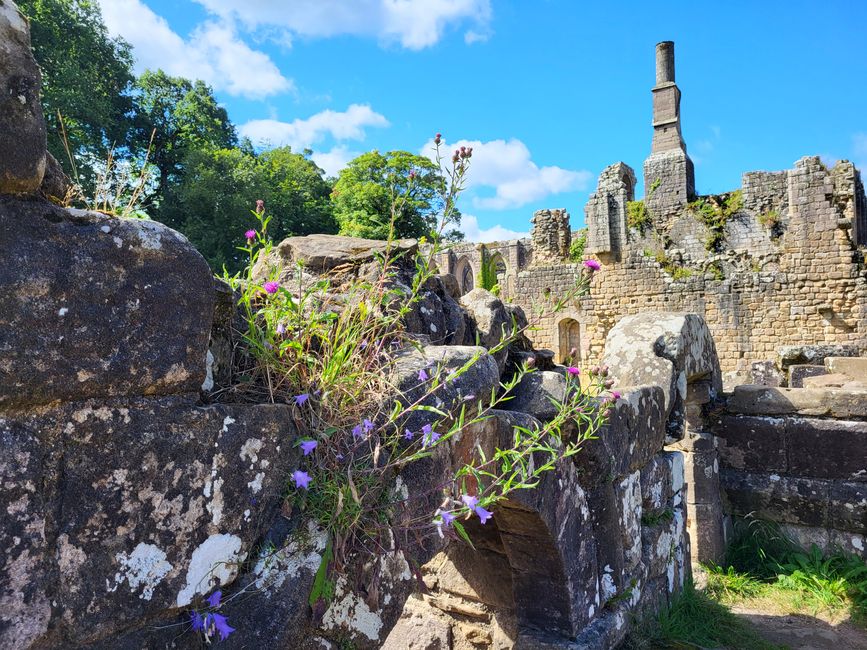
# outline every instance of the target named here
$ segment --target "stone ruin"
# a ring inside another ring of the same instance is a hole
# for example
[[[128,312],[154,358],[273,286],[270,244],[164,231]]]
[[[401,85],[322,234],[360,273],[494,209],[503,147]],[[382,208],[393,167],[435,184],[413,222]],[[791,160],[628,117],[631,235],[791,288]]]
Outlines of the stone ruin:
[[[722,373],[713,332],[699,315],[644,311],[625,316],[610,328],[600,351],[623,393],[603,430],[574,459],[562,460],[540,485],[497,505],[492,521],[469,529],[474,547],[446,538],[396,539],[381,554],[363,558],[339,580],[327,610],[314,614],[307,600],[327,542],[324,530],[281,506],[286,477],[300,462],[292,405],[220,403],[213,398],[231,380],[234,300],[183,236],[157,223],[59,207],[47,199],[44,128],[39,136],[39,106],[3,93],[0,98],[0,149],[21,154],[0,159],[0,394],[0,518],[0,647],[197,648],[203,642],[190,628],[188,609],[217,587],[225,592],[223,611],[237,630],[221,646],[269,648],[425,648],[605,649],[618,647],[635,620],[663,607],[689,576],[691,562],[719,558],[730,518],[752,508],[811,539],[864,541],[867,473],[856,450],[866,434],[863,360],[790,353],[791,377],[808,388],[739,387],[729,400],[721,399]],[[536,355],[540,370],[525,377],[510,404],[395,480],[394,489],[400,495],[425,494],[478,447],[491,451],[508,439],[515,424],[527,425],[553,417],[550,399],[564,397],[564,369],[528,345],[488,355],[505,325],[524,313],[479,287],[465,293],[459,280],[447,273],[434,277],[406,325],[424,344],[403,354],[392,379],[401,388],[433,358],[452,368],[481,353],[467,381],[480,393],[497,387],[513,356]],[[323,276],[342,268],[367,273],[382,243],[331,236],[289,238],[274,249],[272,261],[288,271],[302,257],[309,272]],[[8,0],[0,0],[0,48],[0,82],[34,70],[25,21]],[[514,269],[523,254],[516,246],[502,255]],[[820,438],[822,454],[802,454]],[[38,93],[38,77],[30,76],[30,92]],[[406,240],[398,245],[410,253],[417,244]]]

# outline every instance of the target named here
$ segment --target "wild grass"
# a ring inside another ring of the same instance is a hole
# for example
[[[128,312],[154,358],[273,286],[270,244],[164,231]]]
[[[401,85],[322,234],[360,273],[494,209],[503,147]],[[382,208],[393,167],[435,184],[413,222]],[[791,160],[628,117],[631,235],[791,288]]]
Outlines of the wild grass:
[[[687,582],[681,593],[674,597],[669,607],[665,608],[653,619],[646,621],[632,633],[624,646],[624,650],[681,649],[706,648],[740,650],[781,650],[781,647],[764,641],[749,624],[741,620],[725,606],[716,601],[703,591],[696,588],[692,582]]]
[[[723,566],[707,565],[707,592],[709,596],[729,605],[747,603],[785,613],[804,613],[836,621],[848,618],[857,625],[867,628],[867,564],[861,559],[841,551],[825,554],[814,544],[809,551],[805,551],[789,540],[772,524],[756,520],[747,520],[740,524],[736,537],[729,549]]]

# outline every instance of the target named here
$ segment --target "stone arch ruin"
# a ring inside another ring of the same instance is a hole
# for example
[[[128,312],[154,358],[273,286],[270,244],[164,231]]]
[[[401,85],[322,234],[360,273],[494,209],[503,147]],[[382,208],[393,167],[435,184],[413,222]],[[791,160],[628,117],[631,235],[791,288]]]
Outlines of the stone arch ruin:
[[[455,266],[455,272],[460,290],[461,295],[468,293],[475,287],[475,272],[472,264],[468,256],[461,256],[458,260]]]

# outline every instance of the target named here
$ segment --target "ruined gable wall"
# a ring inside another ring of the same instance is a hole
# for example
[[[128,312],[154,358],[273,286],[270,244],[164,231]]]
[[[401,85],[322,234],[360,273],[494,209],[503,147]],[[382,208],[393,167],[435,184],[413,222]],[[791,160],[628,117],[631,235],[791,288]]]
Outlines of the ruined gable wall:
[[[867,281],[852,239],[852,224],[863,218],[860,204],[863,200],[858,176],[851,163],[843,162],[828,171],[817,158],[803,158],[789,172],[755,172],[744,175],[744,207],[726,223],[726,249],[716,255],[703,250],[708,228],[686,212],[666,234],[671,238],[662,265],[652,254],[653,239],[632,229],[623,248],[598,254],[603,268],[594,276],[591,295],[561,313],[543,320],[540,329],[530,334],[535,345],[559,352],[562,344],[558,323],[565,318],[581,322],[582,359],[595,362],[600,356],[606,333],[620,317],[650,310],[697,313],[705,317],[713,333],[724,372],[748,371],[753,361],[774,359],[781,345],[850,344],[867,350]],[[572,285],[581,265],[565,264],[530,267],[519,273],[513,300],[528,310],[546,301],[546,294],[561,295]],[[780,237],[773,237],[772,228],[761,217],[773,211],[780,222]],[[669,274],[676,268],[687,269],[677,281]],[[593,243],[593,219],[587,215]],[[605,200],[594,194],[596,205]]]

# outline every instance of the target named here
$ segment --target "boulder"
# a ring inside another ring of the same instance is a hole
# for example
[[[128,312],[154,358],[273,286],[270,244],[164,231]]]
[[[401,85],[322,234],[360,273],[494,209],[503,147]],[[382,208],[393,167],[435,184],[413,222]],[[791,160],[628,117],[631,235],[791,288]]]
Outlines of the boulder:
[[[687,397],[687,385],[697,381],[709,382],[712,396],[722,391],[721,372],[713,338],[703,319],[699,315],[646,312],[621,319],[611,330],[606,339],[603,363],[609,367],[616,386],[621,389],[645,385],[660,385],[665,393],[665,407],[671,418],[669,434],[675,438],[683,437],[683,404]]]
[[[65,173],[61,165],[54,157],[51,153],[47,153],[45,173],[40,187],[40,191],[45,197],[54,202],[62,204],[67,197],[72,185],[71,181]]]
[[[29,24],[12,0],[0,0],[0,194],[31,193],[36,191],[42,183],[46,165],[46,129],[40,97],[41,74],[30,47]],[[22,225],[30,222],[22,216]]]
[[[442,276],[434,275],[427,280],[418,296],[419,300],[411,305],[410,311],[404,319],[406,330],[410,333],[428,336],[433,345],[462,345],[475,342],[466,340],[466,320],[464,312],[443,282]],[[410,288],[405,287],[406,294],[410,294]]]
[[[311,273],[322,274],[343,267],[357,267],[374,261],[389,249],[389,242],[382,240],[375,240],[336,235],[316,234],[287,238],[274,247],[269,258],[262,258],[253,270],[253,276],[256,281],[264,281],[270,278],[273,271],[278,269],[281,278],[294,272],[295,264],[301,261],[305,269]],[[391,254],[406,258],[414,256],[418,249],[417,241],[413,239],[402,239],[391,243]]]
[[[460,303],[466,311],[473,325],[468,334],[478,344],[490,349],[497,345],[505,338],[511,335],[513,322],[510,314],[506,309],[502,301],[492,293],[482,288],[475,288],[461,297]],[[508,352],[508,347],[497,352],[493,355],[501,372],[504,368]]]
[[[0,333],[0,408],[46,403],[55,400],[78,400],[97,396],[156,395],[199,391],[206,377],[206,355],[215,302],[213,276],[205,260],[182,235],[155,221],[112,218],[99,213],[63,209],[41,199],[20,199],[0,196]]]
[[[562,403],[566,397],[567,381],[562,374],[552,371],[537,371],[526,373],[512,391],[513,398],[504,403],[504,408],[509,410],[527,413],[543,421],[548,421],[554,418],[560,410],[551,401],[552,399]]]
[[[778,349],[777,358],[779,367],[785,371],[789,366],[797,364],[821,365],[827,357],[857,357],[859,353],[859,346],[839,344],[819,344],[817,345],[805,345],[783,346]]]
[[[189,398],[163,397],[81,401],[16,414],[0,414],[0,438],[4,452],[0,464],[2,522],[0,541],[6,550],[0,562],[0,647],[71,647],[112,638],[121,630],[201,601],[202,596],[234,579],[251,546],[266,528],[282,495],[295,454],[292,444],[296,434],[288,405],[224,405],[199,407]]]

